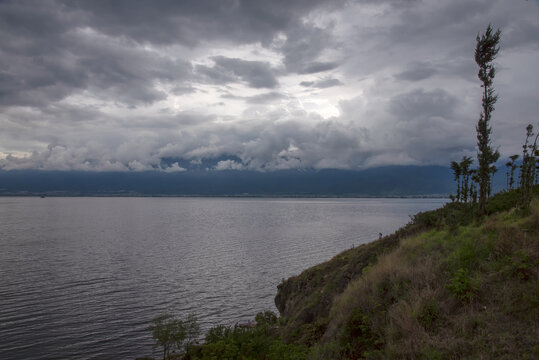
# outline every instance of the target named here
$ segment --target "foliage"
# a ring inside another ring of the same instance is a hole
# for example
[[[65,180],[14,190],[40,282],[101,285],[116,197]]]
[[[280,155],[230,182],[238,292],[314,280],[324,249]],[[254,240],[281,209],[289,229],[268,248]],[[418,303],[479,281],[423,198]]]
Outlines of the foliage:
[[[498,212],[505,211],[509,210],[518,206],[520,202],[521,197],[520,193],[520,189],[516,189],[510,191],[502,192],[488,199],[486,206],[486,214],[493,214]]]
[[[276,360],[280,359],[287,360],[301,360],[306,359],[307,353],[307,347],[299,345],[282,343],[278,333],[278,317],[271,311],[257,313],[254,324],[237,325],[230,327],[221,325],[210,329],[207,333],[205,339],[205,343],[196,349],[194,349],[188,354],[191,359],[209,360],[226,359],[251,359]]]
[[[515,179],[515,171],[517,168],[516,160],[517,160],[519,156],[518,154],[515,154],[509,157],[511,161],[506,163],[506,167],[508,168],[507,179],[507,190],[511,190],[514,189]]]
[[[475,60],[479,68],[478,77],[482,84],[483,89],[482,104],[482,111],[476,127],[477,135],[478,155],[478,166],[477,173],[479,180],[479,216],[485,215],[485,210],[486,200],[490,192],[491,182],[491,174],[497,170],[492,164],[496,162],[499,157],[499,151],[492,149],[490,135],[492,130],[490,124],[491,117],[497,97],[492,86],[495,75],[495,69],[492,63],[499,51],[500,29],[494,32],[490,24],[484,33],[476,38]]]
[[[532,143],[531,140],[534,136],[533,127],[530,123],[526,129],[526,137],[525,142],[523,145],[523,155],[522,157],[523,161],[521,167],[521,179],[520,183],[522,194],[521,206],[524,208],[528,208],[530,204],[531,200],[530,192],[536,181],[537,161],[536,157],[539,156],[539,152],[537,148],[537,141],[539,136],[539,132],[535,137]]]
[[[368,315],[364,314],[361,310],[357,309],[351,313],[350,317],[346,323],[340,341],[342,350],[341,351],[342,358],[347,359],[368,358],[379,354],[384,345],[381,334],[380,334],[373,328],[371,320]]]
[[[456,161],[452,161],[450,165],[450,166],[453,171],[454,177],[454,179],[457,185],[457,188],[455,200],[459,201],[461,197],[461,180],[462,170],[459,163]]]
[[[434,328],[437,321],[440,317],[440,309],[436,301],[431,300],[422,307],[417,317],[418,320],[423,327],[427,330],[431,330]]]
[[[368,270],[350,283],[344,293],[334,300],[326,333],[322,338],[324,343],[313,346],[312,359],[343,358],[516,358],[538,353],[531,346],[539,334],[533,324],[539,313],[539,281],[538,276],[539,242],[535,241],[539,236],[539,203],[534,201],[530,212],[523,212],[515,208],[520,192],[512,191],[495,195],[488,200],[505,211],[489,214],[479,222],[466,220],[464,214],[469,214],[470,208],[461,203],[451,203],[439,210],[414,216],[414,225],[429,224],[432,230],[402,240],[396,248],[380,257]],[[458,220],[458,232],[452,233],[445,217],[450,209],[454,210],[454,218]],[[437,218],[444,216],[444,221],[440,227]]]
[[[460,162],[452,161],[451,164],[451,168],[454,174],[454,179],[457,184],[457,192],[454,198],[457,202],[462,202],[467,203],[474,198],[474,193],[475,189],[473,185],[473,180],[471,185],[470,182],[471,179],[475,173],[475,170],[470,168],[473,162],[472,158],[468,156],[463,156]]]
[[[471,278],[468,270],[463,268],[459,268],[456,272],[454,277],[450,279],[450,283],[446,286],[450,291],[458,300],[463,301],[472,301],[476,295],[477,287],[475,283]]]
[[[395,248],[398,244],[401,238],[414,234],[421,230],[419,225],[411,224],[405,228],[401,229],[393,234],[367,244],[361,245],[345,251],[328,261],[313,267],[279,284],[278,291],[275,301],[277,308],[281,314],[282,325],[280,330],[284,340],[288,342],[297,342],[310,346],[318,342],[326,331],[330,311],[333,299],[344,291],[349,284],[351,280],[362,274],[364,270],[376,262],[379,256]]]
[[[392,236],[343,252],[331,260],[307,270],[300,275],[282,282],[278,292],[288,291],[279,297],[282,318],[271,312],[257,313],[254,322],[242,325],[214,327],[207,332],[204,343],[185,347],[186,353],[175,357],[184,360],[206,359],[299,360],[307,359],[410,358],[533,358],[538,352],[531,346],[539,334],[534,322],[539,314],[539,241],[539,202],[539,186],[532,190],[533,199],[527,213],[518,209],[519,189],[498,194],[487,200],[487,215],[480,221],[474,221],[474,207],[463,203],[449,203],[441,209],[416,215],[408,225]],[[155,321],[164,327],[169,317]],[[326,313],[323,304],[329,304],[330,310]],[[459,230],[450,231],[453,226]]]
[[[533,272],[532,267],[532,263],[530,257],[531,256],[520,249],[513,257],[510,264],[511,268],[511,274],[520,280],[523,281],[529,280]]]
[[[152,324],[148,328],[155,342],[153,346],[154,350],[158,347],[163,347],[163,358],[164,360],[170,357],[170,352],[175,349],[178,350],[186,350],[188,346],[192,344],[198,337],[200,333],[200,329],[195,316],[190,314],[184,321],[169,314],[164,314],[156,317],[152,320]]]

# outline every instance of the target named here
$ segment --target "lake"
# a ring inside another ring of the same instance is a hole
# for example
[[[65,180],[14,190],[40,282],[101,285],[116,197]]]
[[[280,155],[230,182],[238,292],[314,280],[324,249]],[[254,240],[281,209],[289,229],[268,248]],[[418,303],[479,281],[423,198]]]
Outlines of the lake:
[[[446,199],[300,199],[238,198],[67,198],[0,197],[0,359],[129,359],[152,354],[152,338],[146,328],[155,316],[167,312],[182,316],[195,312],[203,330],[221,324],[230,325],[252,319],[258,311],[276,310],[273,302],[277,286],[282,279],[298,274],[306,268],[329,259],[341,251],[378,238],[378,233],[389,234],[408,222],[411,214],[440,207]]]

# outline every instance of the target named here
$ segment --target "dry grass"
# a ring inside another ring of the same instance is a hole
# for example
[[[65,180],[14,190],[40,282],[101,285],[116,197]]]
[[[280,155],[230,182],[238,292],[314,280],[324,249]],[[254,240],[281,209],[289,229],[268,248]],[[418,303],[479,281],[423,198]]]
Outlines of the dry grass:
[[[359,312],[368,320],[367,324],[362,323],[362,331],[366,327],[384,347],[374,355],[385,358],[434,359],[450,359],[473,358],[484,359],[539,358],[539,352],[539,272],[539,207],[537,201],[532,206],[530,213],[526,218],[507,213],[490,218],[480,227],[471,226],[460,228],[455,236],[451,237],[447,231],[435,232],[402,240],[400,244],[394,251],[380,256],[377,263],[368,269],[360,278],[353,280],[342,294],[335,299],[329,316],[330,320],[322,341],[326,343],[338,342],[350,328],[351,314]],[[459,267],[475,286],[473,297],[459,298],[448,285],[455,277]],[[373,354],[370,350],[380,348],[373,341],[372,345],[361,343],[365,348],[357,350],[366,357]]]

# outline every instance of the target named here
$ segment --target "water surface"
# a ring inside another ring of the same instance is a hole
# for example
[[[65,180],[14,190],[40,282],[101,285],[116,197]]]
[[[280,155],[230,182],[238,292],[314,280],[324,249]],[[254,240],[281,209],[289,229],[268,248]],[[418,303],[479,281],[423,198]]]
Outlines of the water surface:
[[[388,234],[405,224],[414,213],[439,207],[446,200],[436,199],[294,199],[190,198],[11,198],[0,198],[0,359],[133,359],[138,356],[151,355],[151,337],[146,328],[154,316],[167,312],[182,316],[192,312],[197,314],[203,329],[220,324],[228,325],[252,319],[258,311],[275,310],[273,299],[279,282],[350,247],[376,239],[379,233]]]

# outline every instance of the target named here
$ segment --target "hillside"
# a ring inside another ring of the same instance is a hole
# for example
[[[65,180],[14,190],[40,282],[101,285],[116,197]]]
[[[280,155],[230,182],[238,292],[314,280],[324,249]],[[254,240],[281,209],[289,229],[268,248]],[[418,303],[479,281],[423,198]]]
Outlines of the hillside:
[[[499,194],[489,200],[487,217],[481,221],[474,219],[473,211],[462,205],[453,203],[435,211],[416,215],[412,222],[394,234],[371,243],[343,252],[327,262],[314,267],[281,283],[275,301],[281,315],[281,331],[284,341],[309,346],[310,359],[407,358],[443,359],[461,358],[504,359],[539,357],[539,283],[538,278],[539,250],[539,201],[536,187],[531,209],[525,213],[516,208],[517,192]]]
[[[257,315],[254,322],[232,326],[217,326],[207,331],[203,344],[185,343],[181,352],[168,357],[176,359],[246,360],[367,359],[526,359],[539,358],[539,186],[535,186],[531,207],[523,210],[518,205],[521,197],[518,190],[500,193],[488,199],[485,217],[478,219],[472,205],[452,202],[439,209],[415,215],[408,224],[391,235],[343,252],[332,259],[281,282],[275,300],[280,317],[268,311]]]

